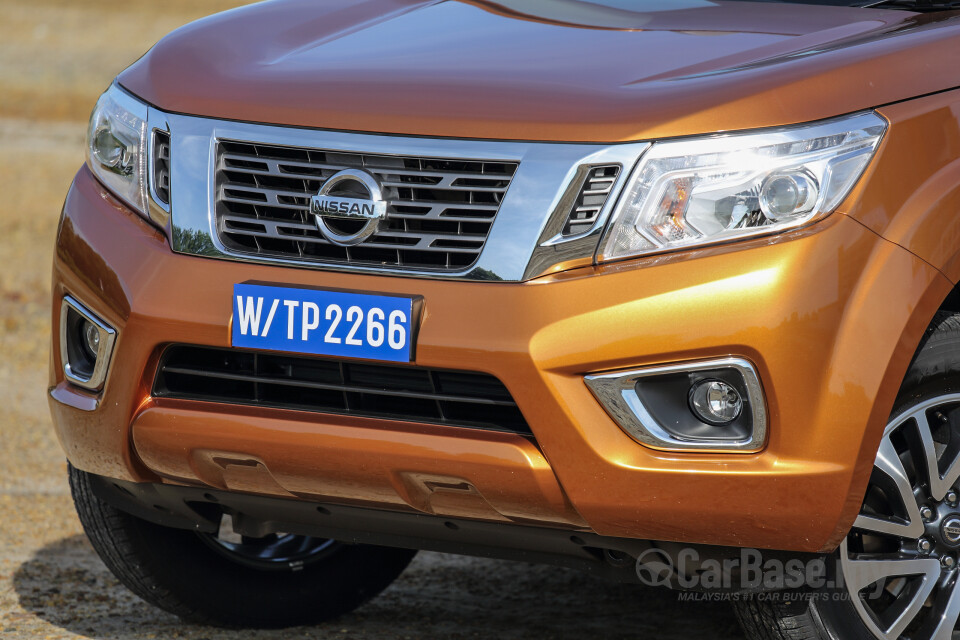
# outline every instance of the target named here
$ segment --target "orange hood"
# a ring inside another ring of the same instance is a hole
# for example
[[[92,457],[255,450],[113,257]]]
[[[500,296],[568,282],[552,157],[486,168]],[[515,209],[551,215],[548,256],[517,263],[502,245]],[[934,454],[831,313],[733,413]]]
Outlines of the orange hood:
[[[760,2],[684,0],[678,2],[610,0],[502,0],[494,3],[475,0],[282,0],[253,5],[207,18],[174,31],[118,78],[124,88],[167,111],[229,119],[331,129],[449,137],[604,142],[647,139],[790,124],[835,116],[960,85],[956,48],[960,35],[959,12],[920,14],[903,11]]]

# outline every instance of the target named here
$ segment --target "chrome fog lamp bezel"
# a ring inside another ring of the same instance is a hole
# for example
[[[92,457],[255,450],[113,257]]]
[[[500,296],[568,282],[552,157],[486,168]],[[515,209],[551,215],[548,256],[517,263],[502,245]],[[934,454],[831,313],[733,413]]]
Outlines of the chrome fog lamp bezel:
[[[62,300],[60,316],[60,357],[65,377],[71,383],[88,390],[97,391],[103,387],[109,366],[117,333],[115,329],[111,327],[71,296],[67,295]],[[99,335],[99,347],[93,369],[89,375],[85,375],[71,365],[68,342],[69,314],[71,310],[78,314],[81,318],[97,328]]]
[[[767,412],[765,398],[759,375],[752,363],[745,359],[736,357],[716,359],[585,376],[585,383],[603,407],[625,433],[639,443],[658,450],[681,451],[755,452],[761,449],[765,443],[767,435]],[[746,389],[753,429],[747,437],[735,440],[682,438],[669,431],[656,419],[642,402],[636,391],[637,383],[645,378],[675,374],[715,371],[726,369],[736,371],[742,378]]]

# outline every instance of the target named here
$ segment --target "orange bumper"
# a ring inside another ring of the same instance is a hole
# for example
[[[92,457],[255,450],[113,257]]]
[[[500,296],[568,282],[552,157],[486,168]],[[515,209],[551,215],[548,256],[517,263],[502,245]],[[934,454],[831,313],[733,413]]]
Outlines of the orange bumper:
[[[65,383],[58,355],[51,360],[51,405],[57,432],[72,464],[89,472],[132,481],[164,481],[256,493],[592,531],[609,536],[806,551],[833,549],[853,521],[894,396],[921,334],[952,284],[935,269],[844,215],[834,215],[812,229],[728,247],[570,271],[522,284],[409,279],[254,265],[172,254],[164,236],[116,201],[83,168],[67,197],[54,265],[54,318],[64,294],[70,293],[118,329],[119,337],[104,392],[92,396]],[[517,435],[400,422],[150,398],[159,351],[169,342],[229,347],[232,284],[249,280],[424,296],[425,306],[417,344],[417,365],[487,372],[504,381],[535,433],[535,442]],[[583,383],[584,374],[728,355],[750,359],[762,377],[770,418],[765,449],[754,454],[668,453],[645,448],[620,430]]]

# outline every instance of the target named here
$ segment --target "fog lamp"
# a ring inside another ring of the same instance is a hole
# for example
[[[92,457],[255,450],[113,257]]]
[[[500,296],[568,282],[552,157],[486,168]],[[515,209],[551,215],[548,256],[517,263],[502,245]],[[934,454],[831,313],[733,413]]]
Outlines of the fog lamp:
[[[727,425],[737,419],[742,411],[743,403],[742,397],[735,387],[719,379],[707,379],[699,381],[692,386],[689,393],[689,406],[694,415],[700,420],[710,425],[719,426]]]
[[[95,362],[99,353],[100,335],[100,331],[96,325],[87,320],[83,320],[83,329],[85,344],[89,357]]]

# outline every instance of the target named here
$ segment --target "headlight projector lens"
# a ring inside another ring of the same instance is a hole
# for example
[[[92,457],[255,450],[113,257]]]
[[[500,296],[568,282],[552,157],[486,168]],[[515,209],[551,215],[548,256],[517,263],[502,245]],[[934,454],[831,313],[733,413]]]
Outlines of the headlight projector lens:
[[[102,128],[95,133],[92,142],[92,148],[94,156],[102,165],[123,175],[130,175],[132,171],[128,152],[123,142],[119,140],[112,130],[108,128]]]
[[[759,195],[759,204],[764,215],[769,219],[775,222],[795,216],[805,214],[813,210],[819,197],[819,191],[817,183],[814,177],[804,170],[798,170],[775,173],[766,178],[762,184]]]
[[[707,379],[696,382],[691,388],[689,395],[689,403],[692,413],[700,420],[705,423],[716,426],[723,426],[731,423],[739,417],[743,406],[742,397],[735,387],[719,379]]]

